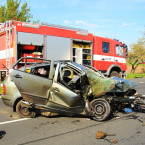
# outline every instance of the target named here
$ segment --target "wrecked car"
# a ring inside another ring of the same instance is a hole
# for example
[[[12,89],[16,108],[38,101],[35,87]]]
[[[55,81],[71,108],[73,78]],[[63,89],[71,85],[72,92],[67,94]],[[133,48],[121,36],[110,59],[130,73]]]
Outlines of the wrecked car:
[[[18,90],[18,99],[17,103],[8,103],[7,101],[10,100],[10,96],[4,95],[2,97],[4,103],[12,107],[15,104],[16,112],[22,117],[35,117],[37,112],[48,112],[61,114],[72,115],[82,115],[89,116],[97,121],[102,121],[107,119],[111,114],[111,113],[119,110],[131,105],[134,102],[135,98],[134,96],[136,92],[134,88],[136,83],[127,80],[116,78],[108,78],[104,77],[101,73],[94,68],[89,66],[83,66],[71,61],[55,61],[42,59],[30,58],[28,59],[34,59],[34,63],[27,63],[28,58],[21,58],[14,64],[10,70],[10,75],[9,80],[15,85]],[[16,98],[13,100],[17,100],[17,96]]]

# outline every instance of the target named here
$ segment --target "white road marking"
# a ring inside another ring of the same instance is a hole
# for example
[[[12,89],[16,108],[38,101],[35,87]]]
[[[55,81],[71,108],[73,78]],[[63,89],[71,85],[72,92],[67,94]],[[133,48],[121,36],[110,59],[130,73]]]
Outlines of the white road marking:
[[[1,100],[1,95],[0,98]]]
[[[145,82],[139,82],[140,84],[145,83]]]
[[[0,122],[0,125],[13,123],[16,122],[18,122],[30,119],[31,118],[22,118],[24,119],[19,119],[10,121]]]

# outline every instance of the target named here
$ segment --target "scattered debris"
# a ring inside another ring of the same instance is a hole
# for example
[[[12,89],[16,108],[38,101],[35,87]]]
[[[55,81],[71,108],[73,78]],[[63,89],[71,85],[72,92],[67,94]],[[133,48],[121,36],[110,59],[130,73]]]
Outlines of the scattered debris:
[[[116,144],[117,142],[117,140],[111,140],[104,138],[107,136],[115,136],[115,134],[108,134],[104,132],[100,131],[99,130],[96,134],[96,139],[103,139],[111,143],[112,143]]]
[[[144,114],[145,110],[145,98],[144,97],[140,97],[142,98],[137,100],[136,99],[134,108],[136,111],[143,112]]]
[[[142,126],[145,126],[145,122],[139,119],[138,120],[140,123],[141,121]]]
[[[137,119],[139,117],[135,115],[130,115],[126,117],[129,119]]]
[[[142,123],[143,121],[139,119],[137,120]]]
[[[126,108],[123,110],[127,113],[129,113],[133,112],[131,108]]]
[[[139,119],[137,120],[140,121],[142,124],[142,126],[145,126],[145,122]]]
[[[2,139],[6,133],[5,131],[0,131],[0,139]]]
[[[58,122],[59,121],[55,121],[51,122],[51,124],[54,124]]]
[[[99,131],[96,133],[96,139],[104,139],[105,138],[107,134],[103,132]]]
[[[38,127],[34,127],[33,130],[38,129]]]
[[[141,133],[141,131],[137,131],[137,134]]]
[[[79,120],[74,120],[76,121],[72,121],[72,123],[76,123],[81,121]]]
[[[116,119],[121,118],[119,116],[115,116],[115,118],[118,118]]]
[[[103,139],[107,136],[115,136],[115,134],[108,134],[101,131],[98,131],[96,134],[96,139]]]
[[[117,140],[111,140],[111,144],[112,143],[116,144],[117,142]]]

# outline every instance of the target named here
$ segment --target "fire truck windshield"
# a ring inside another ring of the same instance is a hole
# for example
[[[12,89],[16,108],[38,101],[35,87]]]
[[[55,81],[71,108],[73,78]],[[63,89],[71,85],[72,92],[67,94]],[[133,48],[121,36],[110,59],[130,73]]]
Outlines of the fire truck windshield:
[[[122,57],[124,57],[124,47],[120,45],[116,45],[116,54]]]

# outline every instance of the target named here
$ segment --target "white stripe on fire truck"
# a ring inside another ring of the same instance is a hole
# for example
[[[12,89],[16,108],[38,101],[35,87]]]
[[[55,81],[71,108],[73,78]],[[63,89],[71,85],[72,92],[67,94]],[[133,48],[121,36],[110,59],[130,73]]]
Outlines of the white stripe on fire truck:
[[[5,59],[7,55],[8,58],[9,56],[9,51],[5,49],[5,50],[0,51],[0,59]],[[10,48],[10,57],[13,57],[13,48]]]
[[[93,60],[102,61],[114,62],[125,63],[126,63],[126,59],[125,58],[115,57],[111,56],[99,55],[93,55]]]

